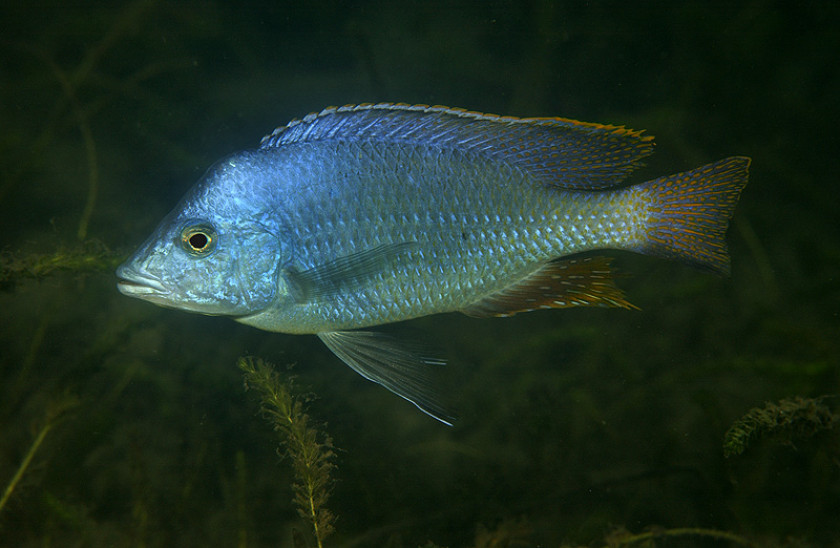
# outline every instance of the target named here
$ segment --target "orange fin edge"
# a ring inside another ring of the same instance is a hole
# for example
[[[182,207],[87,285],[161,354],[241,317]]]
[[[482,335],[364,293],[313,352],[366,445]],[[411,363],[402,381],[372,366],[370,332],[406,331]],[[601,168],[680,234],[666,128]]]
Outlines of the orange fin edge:
[[[548,263],[520,280],[461,309],[462,313],[475,317],[508,317],[518,313],[541,309],[560,308],[579,306],[595,306],[634,309],[639,309],[627,301],[622,291],[614,284],[610,257],[596,256],[594,257],[557,259]]]
[[[642,185],[651,200],[646,241],[641,252],[682,261],[725,276],[730,274],[730,260],[725,239],[729,223],[742,191],[748,182],[751,158],[735,156],[702,166],[693,170],[659,178]]]

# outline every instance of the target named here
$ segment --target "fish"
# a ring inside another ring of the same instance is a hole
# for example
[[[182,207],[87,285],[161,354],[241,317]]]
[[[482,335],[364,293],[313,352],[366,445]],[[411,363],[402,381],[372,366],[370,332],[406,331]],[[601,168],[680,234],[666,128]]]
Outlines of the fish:
[[[266,331],[317,335],[338,358],[364,377],[378,383],[447,425],[456,418],[438,393],[436,377],[445,360],[412,343],[372,327],[435,314],[457,311],[472,317],[510,316],[524,311],[582,306],[633,308],[615,282],[608,250],[625,250],[684,262],[724,276],[731,271],[725,233],[747,179],[750,157],[733,156],[690,170],[631,185],[625,180],[654,151],[653,137],[632,129],[555,117],[517,118],[439,106],[380,103],[330,107],[283,125],[264,137],[258,147],[229,155],[211,167],[117,272],[119,292],[162,306],[209,315],[221,315]]]

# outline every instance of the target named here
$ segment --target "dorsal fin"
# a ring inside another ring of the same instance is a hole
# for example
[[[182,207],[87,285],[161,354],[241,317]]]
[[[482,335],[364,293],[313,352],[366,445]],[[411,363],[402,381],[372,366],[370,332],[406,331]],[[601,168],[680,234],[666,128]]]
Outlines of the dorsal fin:
[[[542,178],[549,184],[567,189],[580,190],[606,189],[615,186],[633,170],[641,165],[642,159],[653,152],[653,137],[619,126],[592,124],[561,118],[520,118],[487,114],[440,106],[381,103],[330,107],[278,128],[261,140],[260,148],[267,149],[297,143],[330,140],[348,141],[359,140],[414,144],[445,148],[457,148],[508,162]]]
[[[550,262],[523,279],[462,309],[462,313],[476,317],[511,316],[517,313],[540,309],[580,306],[602,306],[635,309],[636,307],[627,301],[621,291],[614,285],[610,268],[611,259],[607,257],[589,257],[580,259],[561,259]]]

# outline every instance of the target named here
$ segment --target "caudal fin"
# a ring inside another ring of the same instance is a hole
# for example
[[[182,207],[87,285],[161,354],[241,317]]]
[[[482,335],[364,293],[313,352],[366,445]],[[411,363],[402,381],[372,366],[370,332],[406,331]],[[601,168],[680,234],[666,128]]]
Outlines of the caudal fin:
[[[747,183],[750,157],[731,157],[689,171],[656,179],[643,184],[641,190],[646,191],[649,201],[647,232],[647,240],[642,251],[646,253],[679,260],[725,275],[729,274],[730,262],[725,239],[725,234],[742,190]]]

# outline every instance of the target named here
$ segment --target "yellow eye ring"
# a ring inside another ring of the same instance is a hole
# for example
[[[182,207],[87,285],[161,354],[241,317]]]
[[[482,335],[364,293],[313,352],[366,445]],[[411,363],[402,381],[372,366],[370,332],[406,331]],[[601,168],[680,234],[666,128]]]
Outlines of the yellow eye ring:
[[[216,241],[216,232],[210,225],[193,225],[183,229],[181,233],[180,242],[183,249],[193,255],[204,256],[211,252],[215,247]]]

